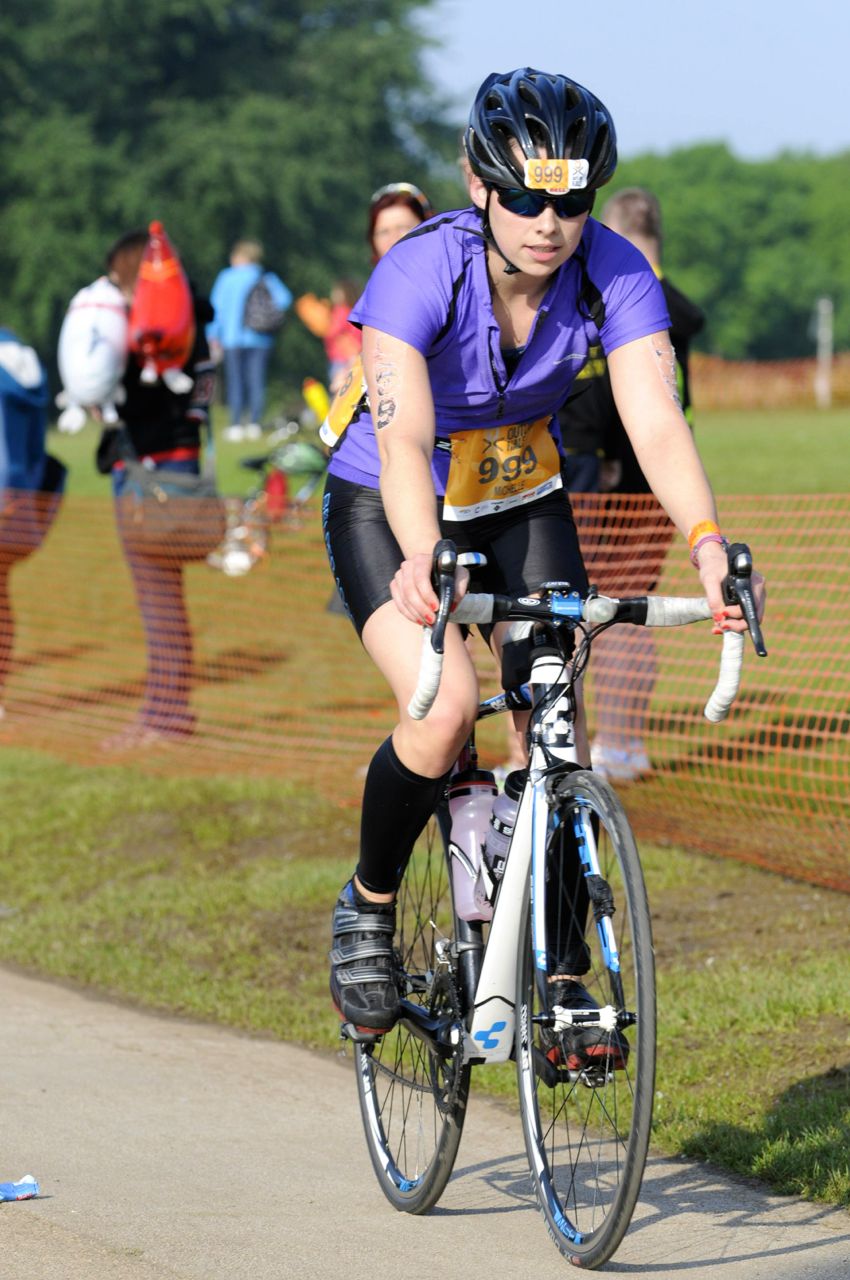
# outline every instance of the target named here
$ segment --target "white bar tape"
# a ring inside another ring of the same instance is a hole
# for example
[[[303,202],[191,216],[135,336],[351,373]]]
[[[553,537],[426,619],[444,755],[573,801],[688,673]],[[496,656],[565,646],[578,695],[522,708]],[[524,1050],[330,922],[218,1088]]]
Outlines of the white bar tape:
[[[431,644],[432,629],[426,626],[423,630],[423,638],[417,687],[408,705],[408,712],[412,719],[420,720],[426,717],[436,698],[440,682],[444,655],[435,653]],[[471,593],[464,597],[451,615],[451,622],[470,624],[491,622],[495,598],[491,593]]]
[[[738,692],[742,670],[745,639],[744,633],[732,632],[724,632],[719,675],[717,684],[704,709],[705,718],[713,723],[719,723],[726,718]]]
[[[712,611],[706,599],[697,597],[676,597],[658,596],[648,598],[647,618],[646,625],[653,627],[673,627],[712,618]]]
[[[450,616],[450,621],[469,625],[489,623],[492,619],[494,604],[494,598],[491,593],[468,593],[458,604],[455,610]]]
[[[444,655],[434,652],[431,643],[432,628],[426,626],[423,631],[419,673],[417,687],[408,705],[408,714],[415,720],[423,720],[433,704],[439,689]]]

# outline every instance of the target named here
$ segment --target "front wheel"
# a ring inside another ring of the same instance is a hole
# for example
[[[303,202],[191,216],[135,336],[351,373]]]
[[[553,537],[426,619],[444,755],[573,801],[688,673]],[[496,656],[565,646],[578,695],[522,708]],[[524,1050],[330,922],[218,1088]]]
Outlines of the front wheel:
[[[445,835],[448,817],[441,808],[429,823],[410,860],[399,891],[397,950],[405,1012],[394,1028],[374,1043],[355,1043],[355,1061],[361,1110],[369,1152],[381,1189],[395,1208],[413,1214],[424,1214],[437,1202],[450,1177],[460,1142],[470,1086],[470,1066],[463,1061],[462,1017],[453,946],[454,928]]]
[[[559,780],[551,792],[542,887],[531,885],[517,976],[517,1068],[522,1120],[528,1156],[539,1204],[556,1245],[574,1264],[594,1269],[610,1259],[627,1230],[638,1196],[649,1143],[655,1076],[655,1002],[653,950],[646,892],[636,846],[625,814],[611,787],[588,771],[576,771]],[[563,994],[577,989],[563,977],[575,978],[592,998],[583,1007]]]

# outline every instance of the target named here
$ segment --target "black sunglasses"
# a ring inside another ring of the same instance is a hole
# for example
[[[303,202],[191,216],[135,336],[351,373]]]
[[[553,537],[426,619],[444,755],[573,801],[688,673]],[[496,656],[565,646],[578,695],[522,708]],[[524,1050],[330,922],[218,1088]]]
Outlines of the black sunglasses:
[[[508,211],[521,217],[532,218],[539,216],[547,205],[551,205],[558,217],[563,219],[576,217],[592,209],[595,197],[595,191],[568,192],[562,195],[550,195],[521,188],[508,188],[492,187],[501,206]]]

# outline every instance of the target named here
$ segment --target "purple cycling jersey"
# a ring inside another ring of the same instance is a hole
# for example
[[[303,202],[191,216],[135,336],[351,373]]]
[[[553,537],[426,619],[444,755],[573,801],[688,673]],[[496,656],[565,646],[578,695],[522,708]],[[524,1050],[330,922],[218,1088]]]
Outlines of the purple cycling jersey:
[[[349,319],[362,327],[369,326],[412,345],[427,359],[434,404],[437,440],[431,467],[437,494],[445,494],[451,454],[450,437],[454,434],[550,420],[564,400],[593,343],[600,341],[606,354],[631,341],[670,327],[662,290],[647,260],[626,240],[589,218],[578,251],[557,270],[541,303],[527,343],[510,378],[502,356],[499,327],[493,312],[480,217],[473,208],[436,216],[405,237],[379,262]],[[380,468],[374,429],[368,411],[359,413],[343,435],[328,465],[332,475],[377,488]],[[588,276],[604,302],[604,318],[598,330],[587,313],[585,282]],[[556,424],[547,427],[557,442]]]

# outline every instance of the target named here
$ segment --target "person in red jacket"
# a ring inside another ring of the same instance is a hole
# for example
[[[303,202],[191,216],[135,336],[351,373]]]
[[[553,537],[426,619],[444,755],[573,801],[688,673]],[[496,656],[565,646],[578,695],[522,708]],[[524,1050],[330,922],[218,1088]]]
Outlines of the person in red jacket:
[[[341,279],[332,287],[329,299],[320,298],[311,293],[300,296],[294,304],[294,310],[304,325],[323,342],[328,362],[328,388],[332,395],[336,391],[354,359],[360,352],[362,344],[360,331],[349,323],[348,317],[359,295],[359,287],[351,279]]]

